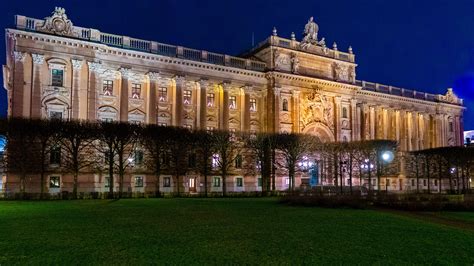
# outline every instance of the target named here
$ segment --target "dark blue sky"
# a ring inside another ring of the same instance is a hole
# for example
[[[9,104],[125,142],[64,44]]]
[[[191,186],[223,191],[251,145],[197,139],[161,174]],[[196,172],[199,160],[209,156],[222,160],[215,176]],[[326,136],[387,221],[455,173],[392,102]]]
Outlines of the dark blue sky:
[[[56,1],[22,0],[2,2],[0,25],[4,28],[13,26],[13,15],[18,14],[39,18],[47,17],[56,6],[63,6],[74,25],[96,28],[102,31],[222,53],[238,54],[251,46],[252,31],[257,43],[270,35],[273,25],[277,27],[279,36],[289,37],[293,30],[299,40],[305,23],[311,15],[320,26],[319,37],[325,37],[329,46],[336,40],[340,50],[347,51],[347,46],[352,45],[356,56],[358,79],[435,93],[444,93],[447,87],[454,87],[455,93],[465,100],[465,105],[468,109],[465,116],[465,129],[474,129],[474,97],[470,93],[474,87],[474,0],[399,0],[395,1],[381,0],[350,0],[338,1],[294,0],[290,1],[270,0],[197,0],[193,1],[151,0],[122,1],[116,0],[78,0]],[[0,111],[5,115],[6,103],[5,90],[0,90]],[[6,52],[2,52],[0,58],[3,65]],[[3,40],[0,44],[0,50],[5,51]]]

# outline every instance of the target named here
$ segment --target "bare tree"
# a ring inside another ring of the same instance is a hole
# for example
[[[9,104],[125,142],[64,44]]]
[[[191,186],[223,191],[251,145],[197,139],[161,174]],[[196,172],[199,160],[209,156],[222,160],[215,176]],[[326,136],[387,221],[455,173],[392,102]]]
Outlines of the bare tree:
[[[191,139],[191,133],[188,129],[184,128],[174,127],[172,133],[172,137],[169,143],[169,154],[171,161],[171,171],[172,171],[176,181],[177,190],[177,194],[180,195],[181,191],[180,190],[181,185],[180,178],[181,176],[186,174],[188,165],[186,160],[189,153],[188,149],[190,145]]]
[[[204,191],[206,198],[208,195],[208,177],[212,170],[212,166],[211,161],[212,157],[215,152],[215,147],[214,143],[213,132],[205,131],[195,131],[193,135],[193,142],[199,144],[196,150],[198,155],[197,159],[198,171],[203,175],[204,179]]]
[[[222,188],[223,196],[225,197],[227,192],[227,188],[226,179],[229,174],[237,156],[238,156],[241,150],[243,145],[239,140],[235,133],[226,131],[214,131],[213,136],[215,150],[218,155],[217,164],[217,168],[222,178]]]
[[[245,136],[245,146],[249,149],[250,153],[253,158],[254,165],[258,167],[262,180],[262,192],[264,193],[270,190],[270,185],[272,169],[272,147],[274,147],[274,140],[275,138],[273,134],[263,133],[259,133],[255,135],[249,135]]]

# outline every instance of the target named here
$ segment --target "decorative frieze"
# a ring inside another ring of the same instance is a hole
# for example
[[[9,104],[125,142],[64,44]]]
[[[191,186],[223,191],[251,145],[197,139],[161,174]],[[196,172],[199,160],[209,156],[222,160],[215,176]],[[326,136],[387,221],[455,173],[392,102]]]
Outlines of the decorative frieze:
[[[26,53],[21,52],[17,51],[14,51],[13,54],[15,62],[24,62],[24,60],[26,57]]]

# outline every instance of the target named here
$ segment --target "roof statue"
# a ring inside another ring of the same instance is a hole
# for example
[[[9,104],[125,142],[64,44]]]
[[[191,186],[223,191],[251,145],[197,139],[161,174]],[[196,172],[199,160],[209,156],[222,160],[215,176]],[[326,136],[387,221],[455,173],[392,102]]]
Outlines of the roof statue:
[[[65,9],[60,7],[55,7],[55,9],[50,16],[45,18],[45,22],[39,27],[39,31],[65,36],[74,36],[73,28],[73,24],[68,18],[65,12]]]
[[[318,33],[319,29],[318,25],[314,22],[314,18],[310,17],[304,29],[304,36],[302,41],[300,45],[302,49],[306,49],[308,48],[312,45],[316,45],[325,46],[325,40],[323,37],[320,42],[319,40],[318,42]]]

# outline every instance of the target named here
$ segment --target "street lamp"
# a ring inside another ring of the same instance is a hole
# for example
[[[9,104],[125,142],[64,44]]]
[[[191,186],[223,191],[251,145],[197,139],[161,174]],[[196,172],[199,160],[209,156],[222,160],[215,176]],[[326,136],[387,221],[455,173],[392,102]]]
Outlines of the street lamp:
[[[392,151],[384,151],[381,156],[382,162],[382,170],[383,168],[383,164],[384,162],[387,163],[387,164],[392,162],[394,158],[394,155]],[[390,178],[386,177],[386,192],[388,192],[388,187],[389,179]],[[378,185],[380,185],[379,183]]]

